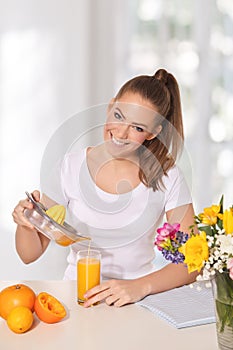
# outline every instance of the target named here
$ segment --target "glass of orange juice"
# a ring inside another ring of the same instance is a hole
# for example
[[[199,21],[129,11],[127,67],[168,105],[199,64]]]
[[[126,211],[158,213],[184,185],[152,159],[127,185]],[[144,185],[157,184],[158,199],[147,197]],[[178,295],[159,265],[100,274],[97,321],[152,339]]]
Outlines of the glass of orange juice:
[[[99,251],[90,249],[91,250],[82,250],[78,252],[77,257],[77,292],[78,290],[77,301],[82,306],[85,301],[84,295],[86,292],[88,290],[99,284],[100,284],[100,271],[101,255]]]

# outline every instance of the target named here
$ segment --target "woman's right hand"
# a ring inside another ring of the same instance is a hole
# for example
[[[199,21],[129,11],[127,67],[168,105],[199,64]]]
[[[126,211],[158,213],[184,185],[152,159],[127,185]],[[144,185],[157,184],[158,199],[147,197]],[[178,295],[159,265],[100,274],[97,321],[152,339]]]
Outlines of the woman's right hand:
[[[27,219],[24,214],[24,210],[27,209],[31,209],[33,208],[33,204],[28,200],[30,199],[23,199],[22,201],[21,199],[15,208],[12,214],[14,222],[18,225],[26,226],[27,227],[31,229],[35,228],[34,227]],[[32,192],[32,195],[36,202],[40,200],[40,192],[36,190]]]

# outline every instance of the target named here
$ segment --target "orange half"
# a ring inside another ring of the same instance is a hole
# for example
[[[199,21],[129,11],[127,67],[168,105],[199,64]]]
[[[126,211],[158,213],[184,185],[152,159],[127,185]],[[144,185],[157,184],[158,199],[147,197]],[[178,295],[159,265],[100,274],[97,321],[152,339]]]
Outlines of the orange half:
[[[53,296],[45,292],[42,292],[37,295],[34,306],[34,310],[36,314],[40,320],[46,323],[55,323],[61,321],[66,315],[66,311],[62,303]]]

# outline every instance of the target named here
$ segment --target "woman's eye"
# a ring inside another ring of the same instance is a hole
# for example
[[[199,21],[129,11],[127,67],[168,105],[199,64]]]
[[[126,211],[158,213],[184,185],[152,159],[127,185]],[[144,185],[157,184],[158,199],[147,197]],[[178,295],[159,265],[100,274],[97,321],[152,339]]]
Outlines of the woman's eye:
[[[139,132],[143,132],[144,131],[141,127],[135,126],[134,125],[135,130]]]
[[[118,112],[114,112],[114,117],[119,120],[123,119],[122,118],[122,117]]]

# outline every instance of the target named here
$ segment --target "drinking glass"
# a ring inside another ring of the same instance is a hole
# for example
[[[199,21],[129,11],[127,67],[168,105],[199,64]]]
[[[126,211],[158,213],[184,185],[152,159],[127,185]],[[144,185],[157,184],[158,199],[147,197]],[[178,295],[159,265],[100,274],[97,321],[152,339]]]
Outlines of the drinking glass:
[[[91,249],[89,250],[82,250],[78,252],[77,257],[77,301],[81,306],[85,301],[84,294],[90,289],[101,283],[100,282],[100,270],[101,256],[100,251]]]

